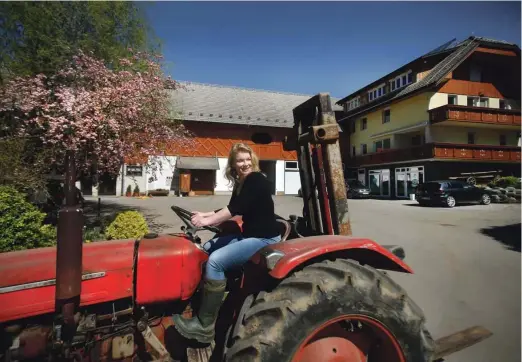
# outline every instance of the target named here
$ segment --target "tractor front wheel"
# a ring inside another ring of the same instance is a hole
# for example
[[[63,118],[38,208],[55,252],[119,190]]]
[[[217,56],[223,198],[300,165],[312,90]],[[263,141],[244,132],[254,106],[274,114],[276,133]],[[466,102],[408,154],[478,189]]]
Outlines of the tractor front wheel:
[[[363,266],[353,260],[337,259],[312,264],[291,275],[270,292],[261,292],[254,298],[247,298],[248,305],[243,307],[232,333],[226,353],[226,362],[274,361],[283,362],[336,361],[357,362],[361,361],[388,362],[425,362],[433,360],[434,342],[424,325],[424,317],[422,311],[407,295],[403,289],[385,274],[368,266]]]

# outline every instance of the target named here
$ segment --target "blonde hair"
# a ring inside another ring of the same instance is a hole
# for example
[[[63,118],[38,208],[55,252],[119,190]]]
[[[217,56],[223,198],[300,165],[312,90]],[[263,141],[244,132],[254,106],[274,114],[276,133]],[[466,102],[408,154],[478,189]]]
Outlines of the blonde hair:
[[[252,168],[253,172],[260,172],[259,161],[258,157],[252,149],[251,147],[246,144],[242,143],[235,143],[232,147],[229,153],[228,160],[225,171],[224,176],[231,184],[235,186],[238,181],[238,176],[236,172],[235,167],[236,155],[240,152],[249,153],[251,158]]]

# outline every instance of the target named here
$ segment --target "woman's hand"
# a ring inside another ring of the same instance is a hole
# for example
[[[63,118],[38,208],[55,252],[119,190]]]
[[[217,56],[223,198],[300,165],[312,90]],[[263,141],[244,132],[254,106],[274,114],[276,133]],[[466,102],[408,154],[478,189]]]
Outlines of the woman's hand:
[[[209,226],[210,224],[208,217],[205,217],[204,213],[196,213],[192,216],[191,220],[192,224],[197,227],[200,227]]]

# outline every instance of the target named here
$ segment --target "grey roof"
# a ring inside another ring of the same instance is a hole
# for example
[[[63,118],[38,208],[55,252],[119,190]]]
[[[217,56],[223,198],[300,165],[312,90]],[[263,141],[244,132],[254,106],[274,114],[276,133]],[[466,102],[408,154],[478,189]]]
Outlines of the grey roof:
[[[176,161],[176,168],[181,169],[193,169],[214,170],[219,170],[219,163],[217,158],[213,157],[178,157]]]
[[[187,121],[194,121],[248,125],[290,128],[294,126],[293,109],[297,106],[311,98],[311,95],[296,94],[226,86],[187,82],[180,82],[181,88],[172,91],[172,104],[177,118]],[[341,106],[336,105],[334,110],[342,110]],[[332,97],[332,106],[338,99]]]
[[[459,65],[481,44],[473,39],[467,39],[466,41],[461,43],[460,45],[433,68],[426,77],[417,82],[415,82],[404,88],[390,93],[383,97],[377,99],[360,108],[347,113],[345,117],[341,121],[345,119],[354,117],[372,110],[386,103],[388,103],[414,93],[425,88],[436,85],[443,81],[445,76]]]
[[[519,49],[518,45],[501,40],[497,40],[481,37],[472,36],[459,42],[453,39],[434,49],[411,62],[386,75],[378,80],[369,84],[377,83],[388,77],[393,73],[400,69],[405,67],[419,60],[439,54],[449,53],[447,57],[445,58],[434,67],[427,77],[399,91],[389,93],[388,96],[379,98],[369,103],[367,107],[356,110],[348,116],[351,117],[388,101],[392,99],[403,97],[408,94],[425,87],[439,82],[443,77],[457,66],[477,47],[482,44],[492,45],[493,44],[503,47]],[[344,101],[359,93],[368,86],[362,88],[339,100],[339,102]]]

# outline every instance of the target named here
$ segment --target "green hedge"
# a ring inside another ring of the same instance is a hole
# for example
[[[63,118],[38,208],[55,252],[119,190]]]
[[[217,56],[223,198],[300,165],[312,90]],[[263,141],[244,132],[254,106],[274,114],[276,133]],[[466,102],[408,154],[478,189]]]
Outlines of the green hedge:
[[[488,184],[488,186],[493,187],[501,187],[499,188],[513,187],[519,189],[521,188],[521,184],[519,180],[519,178],[512,176],[508,176],[506,177],[502,177]]]
[[[0,252],[4,252],[42,247],[56,245],[56,228],[52,226],[42,224],[46,214],[41,212],[33,205],[27,201],[24,194],[9,186],[0,186]]]

